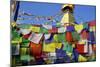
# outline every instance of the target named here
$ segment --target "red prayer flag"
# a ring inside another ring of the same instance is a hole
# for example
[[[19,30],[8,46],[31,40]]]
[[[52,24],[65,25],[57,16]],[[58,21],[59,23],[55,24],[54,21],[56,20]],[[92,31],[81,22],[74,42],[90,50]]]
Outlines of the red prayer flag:
[[[73,41],[72,33],[70,32],[66,32],[66,41],[70,43]]]
[[[42,54],[42,44],[36,44],[32,42],[30,42],[30,50],[31,54],[36,58],[34,59],[38,59],[41,58]]]

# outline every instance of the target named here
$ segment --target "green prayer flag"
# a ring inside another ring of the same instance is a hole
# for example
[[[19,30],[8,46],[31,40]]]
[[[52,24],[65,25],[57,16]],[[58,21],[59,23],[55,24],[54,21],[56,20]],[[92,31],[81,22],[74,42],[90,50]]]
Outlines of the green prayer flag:
[[[33,25],[29,24],[19,24],[17,27],[25,29],[28,29]]]
[[[83,23],[83,29],[87,28],[86,29],[88,28],[88,24],[87,23]]]
[[[54,37],[53,37],[55,42],[65,42],[66,41],[65,37],[65,33],[58,33],[60,34],[55,34]]]
[[[20,36],[20,35],[17,31],[13,29],[11,32],[12,32],[12,40],[15,41],[19,41],[21,37]]]
[[[40,33],[48,33],[48,30],[45,28],[41,27],[40,29]]]
[[[78,41],[79,39],[80,41],[80,35],[76,32],[72,32],[73,39]]]
[[[63,46],[64,44],[63,49],[64,50],[67,52],[68,52],[72,53],[73,49],[72,45],[67,42],[63,42]]]
[[[21,60],[24,61],[30,61],[31,59],[30,55],[21,55]]]
[[[30,41],[28,39],[22,38],[22,42],[21,46],[24,47],[29,47],[29,43]]]
[[[57,27],[61,27],[61,23],[59,21],[56,25]]]
[[[30,41],[28,39],[22,38],[22,42],[25,43],[29,43]]]

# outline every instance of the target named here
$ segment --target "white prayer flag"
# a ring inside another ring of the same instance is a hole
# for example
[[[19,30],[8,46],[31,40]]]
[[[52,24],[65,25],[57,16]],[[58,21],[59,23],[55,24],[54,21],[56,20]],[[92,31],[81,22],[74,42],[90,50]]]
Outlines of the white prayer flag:
[[[44,23],[42,26],[47,29],[52,29],[52,25],[46,25],[48,24],[44,25]]]
[[[36,33],[32,33],[29,38],[29,40],[33,42],[34,43],[38,44],[40,41],[43,35],[44,34],[39,33],[41,34]]]
[[[67,28],[65,27],[60,27],[62,28],[58,28],[58,33],[62,33],[66,32]]]
[[[22,33],[24,35],[29,34],[31,31],[28,29],[23,29],[21,27],[19,33]]]
[[[45,39],[46,40],[50,38],[51,34],[46,34],[44,35]]]

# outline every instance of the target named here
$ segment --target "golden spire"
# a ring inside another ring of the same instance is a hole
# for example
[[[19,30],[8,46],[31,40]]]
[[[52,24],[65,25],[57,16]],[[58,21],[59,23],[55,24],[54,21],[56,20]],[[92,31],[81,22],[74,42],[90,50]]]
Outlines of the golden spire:
[[[74,18],[73,14],[74,6],[73,4],[64,4],[62,7],[62,11],[64,14],[61,20],[61,24],[65,26],[68,25],[73,25],[74,23]]]

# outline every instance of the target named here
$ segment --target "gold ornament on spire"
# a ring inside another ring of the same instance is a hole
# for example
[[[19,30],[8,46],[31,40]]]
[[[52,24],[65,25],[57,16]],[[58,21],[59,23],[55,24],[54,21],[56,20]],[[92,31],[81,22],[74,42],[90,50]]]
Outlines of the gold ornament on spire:
[[[61,20],[61,24],[65,26],[70,25],[74,25],[74,21],[75,21],[73,14],[74,9],[74,5],[72,4],[65,4],[63,5],[62,6],[62,11],[64,14]]]
[[[62,12],[64,12],[64,13],[68,11],[71,11],[69,12],[73,13],[74,7],[74,5],[72,4],[64,4],[62,7]]]

